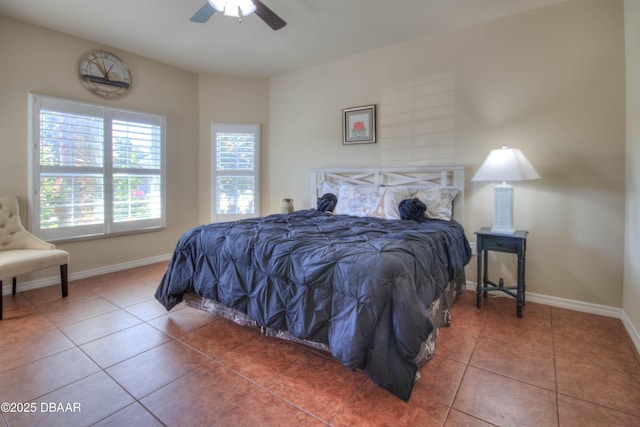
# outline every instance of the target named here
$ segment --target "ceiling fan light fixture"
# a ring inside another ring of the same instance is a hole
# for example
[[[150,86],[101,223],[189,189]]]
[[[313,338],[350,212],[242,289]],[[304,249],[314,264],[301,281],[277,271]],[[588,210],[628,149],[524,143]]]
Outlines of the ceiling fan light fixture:
[[[227,0],[208,0],[209,4],[217,11],[219,12],[223,12],[226,4],[227,2]]]
[[[220,12],[223,12],[225,16],[232,16],[238,18],[243,16],[247,16],[255,12],[256,8],[255,4],[250,0],[207,0],[213,8]]]
[[[216,12],[220,12],[227,16],[232,16],[237,18],[242,23],[242,16],[247,16],[254,13],[273,30],[278,30],[288,25],[285,21],[259,0],[206,0],[204,4],[190,19],[194,23],[206,23]]]

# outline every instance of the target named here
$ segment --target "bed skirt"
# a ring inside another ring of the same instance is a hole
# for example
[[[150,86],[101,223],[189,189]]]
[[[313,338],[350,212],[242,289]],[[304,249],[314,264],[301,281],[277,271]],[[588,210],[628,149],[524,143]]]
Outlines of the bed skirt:
[[[182,299],[187,306],[202,310],[234,322],[240,325],[259,329],[261,333],[267,336],[283,339],[307,346],[331,354],[330,347],[326,344],[297,338],[287,331],[283,330],[270,328],[260,325],[246,314],[226,306],[216,301],[191,293],[185,293]],[[464,290],[466,283],[464,271],[450,282],[440,296],[432,302],[428,309],[429,317],[434,325],[434,329],[425,341],[421,344],[420,350],[415,360],[416,364],[419,368],[432,358],[435,351],[436,342],[439,329],[444,326],[449,326],[451,322],[450,310],[458,294]],[[420,375],[418,370],[416,378]]]

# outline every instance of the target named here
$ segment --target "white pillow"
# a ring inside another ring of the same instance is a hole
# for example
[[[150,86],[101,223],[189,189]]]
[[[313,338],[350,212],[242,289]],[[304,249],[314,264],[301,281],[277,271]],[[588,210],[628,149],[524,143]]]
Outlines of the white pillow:
[[[459,190],[451,187],[442,187],[433,189],[429,188],[416,190],[411,196],[421,200],[427,207],[425,214],[426,217],[430,219],[437,219],[452,220],[452,211],[453,201]]]
[[[399,187],[383,187],[382,204],[385,219],[400,219],[399,205],[402,200],[411,198],[412,193],[408,187],[397,186]]]
[[[348,215],[363,217],[370,216],[384,217],[383,197],[384,191],[382,187],[375,185],[355,185],[343,182],[339,185],[337,197],[338,199],[334,213]]]
[[[400,219],[399,204],[402,200],[416,197],[423,201],[427,207],[425,218],[450,220],[452,216],[452,203],[458,192],[456,188],[446,187],[407,187],[403,186],[393,187],[383,187],[375,185],[357,185],[344,182],[336,183],[323,181],[320,186],[322,194],[331,193],[336,194],[338,200],[333,213],[364,217],[368,216],[389,219]]]
[[[331,193],[337,196],[339,188],[339,184],[335,182],[323,181],[322,181],[319,186],[319,196],[321,196],[328,193]]]

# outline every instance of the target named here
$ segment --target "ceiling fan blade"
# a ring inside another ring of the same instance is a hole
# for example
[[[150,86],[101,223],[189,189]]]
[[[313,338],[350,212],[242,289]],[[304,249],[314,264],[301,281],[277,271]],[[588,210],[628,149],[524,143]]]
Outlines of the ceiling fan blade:
[[[206,23],[211,17],[215,13],[215,9],[210,5],[208,1],[189,19],[193,22],[200,23]]]
[[[255,14],[259,16],[262,20],[274,30],[278,30],[285,26],[286,22],[260,1],[258,0],[252,0],[256,8]]]

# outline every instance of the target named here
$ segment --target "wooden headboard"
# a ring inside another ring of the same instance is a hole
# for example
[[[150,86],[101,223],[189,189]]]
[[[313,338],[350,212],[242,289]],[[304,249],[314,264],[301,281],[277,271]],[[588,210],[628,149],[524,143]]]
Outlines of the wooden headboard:
[[[323,181],[334,182],[346,182],[357,185],[370,184],[385,186],[434,186],[453,187],[459,190],[454,202],[453,218],[462,224],[464,217],[464,166],[424,166],[422,167],[392,167],[370,168],[319,168],[311,170],[311,202],[313,207],[318,197],[322,196],[320,188]]]

